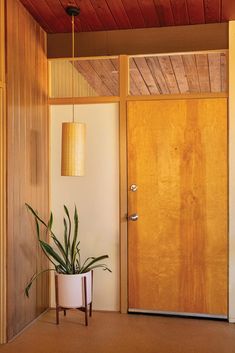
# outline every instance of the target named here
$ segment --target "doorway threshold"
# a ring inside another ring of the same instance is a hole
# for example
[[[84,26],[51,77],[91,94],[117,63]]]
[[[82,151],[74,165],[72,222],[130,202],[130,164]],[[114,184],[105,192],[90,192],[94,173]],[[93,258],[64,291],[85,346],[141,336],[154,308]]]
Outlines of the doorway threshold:
[[[227,316],[226,315],[212,314],[197,313],[185,312],[162,311],[154,310],[141,309],[129,308],[128,311],[129,314],[141,314],[145,315],[145,314],[149,315],[168,316],[182,317],[193,318],[209,319],[220,320],[228,320]]]

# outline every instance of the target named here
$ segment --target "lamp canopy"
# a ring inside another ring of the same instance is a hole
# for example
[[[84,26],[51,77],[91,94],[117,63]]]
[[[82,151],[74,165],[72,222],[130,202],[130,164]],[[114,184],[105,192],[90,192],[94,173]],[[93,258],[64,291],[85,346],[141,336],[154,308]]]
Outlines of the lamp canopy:
[[[72,6],[68,6],[66,9],[66,13],[70,16],[72,17],[73,16],[78,16],[80,13],[80,8],[78,7]]]

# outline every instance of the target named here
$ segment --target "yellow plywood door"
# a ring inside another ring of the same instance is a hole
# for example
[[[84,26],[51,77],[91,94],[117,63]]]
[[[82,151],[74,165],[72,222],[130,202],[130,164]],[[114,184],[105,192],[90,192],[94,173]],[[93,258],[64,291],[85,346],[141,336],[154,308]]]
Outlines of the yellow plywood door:
[[[227,316],[227,99],[193,99],[181,100],[128,102],[128,215],[137,213],[139,217],[137,221],[128,220],[129,309],[184,313],[206,314],[220,316]],[[134,193],[130,188],[133,183],[139,188]]]

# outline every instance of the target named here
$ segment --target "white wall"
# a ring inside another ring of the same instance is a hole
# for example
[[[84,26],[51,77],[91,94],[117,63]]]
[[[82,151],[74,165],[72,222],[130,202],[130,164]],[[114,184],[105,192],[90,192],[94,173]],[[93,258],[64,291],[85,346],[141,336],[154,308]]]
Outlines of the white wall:
[[[72,106],[51,106],[51,207],[55,220],[54,229],[56,234],[63,240],[63,204],[66,204],[72,211],[76,203],[79,214],[79,236],[81,243],[81,252],[82,258],[107,254],[111,257],[106,261],[112,270],[112,273],[98,269],[94,272],[94,309],[101,310],[119,310],[119,193],[118,138],[118,104],[106,104],[75,105],[75,120],[86,123],[87,130],[86,153],[86,173],[84,177],[61,177],[61,122],[72,121]],[[54,281],[51,280],[51,305],[55,306],[54,295]]]

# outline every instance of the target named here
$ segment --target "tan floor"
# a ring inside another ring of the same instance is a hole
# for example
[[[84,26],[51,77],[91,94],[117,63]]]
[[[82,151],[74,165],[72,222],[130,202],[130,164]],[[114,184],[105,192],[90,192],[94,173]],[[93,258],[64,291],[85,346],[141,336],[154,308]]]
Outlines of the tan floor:
[[[61,325],[55,326],[55,311],[50,311],[43,316],[35,323],[27,329],[11,343],[0,347],[0,353],[94,353],[162,353],[235,353],[235,325],[224,322],[217,321],[164,317],[138,315],[127,315],[115,313],[106,313],[94,312],[88,327],[83,326],[83,313],[74,311],[69,311],[65,319],[61,314]]]

